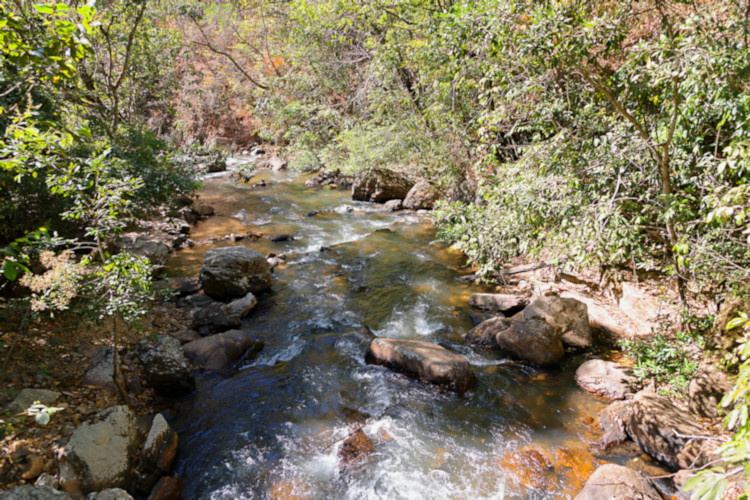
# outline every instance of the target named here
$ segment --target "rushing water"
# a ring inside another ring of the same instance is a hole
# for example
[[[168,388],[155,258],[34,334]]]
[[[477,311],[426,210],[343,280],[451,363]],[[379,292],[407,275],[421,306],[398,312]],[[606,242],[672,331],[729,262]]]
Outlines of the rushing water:
[[[258,307],[245,319],[243,327],[265,342],[265,349],[253,360],[239,363],[234,377],[202,375],[196,392],[180,405],[175,425],[180,435],[180,456],[177,469],[183,478],[186,498],[525,498],[572,497],[581,486],[587,463],[543,468],[545,478],[528,480],[530,464],[526,458],[507,460],[508,454],[531,446],[552,457],[565,452],[592,461],[584,444],[592,439],[590,416],[604,405],[578,389],[573,380],[574,359],[559,369],[543,370],[512,361],[499,353],[471,349],[462,343],[461,334],[472,327],[467,304],[468,295],[484,288],[461,281],[463,258],[443,245],[433,243],[434,230],[424,219],[412,213],[387,213],[375,204],[351,202],[348,191],[304,187],[306,176],[262,171],[248,184],[238,184],[225,177],[207,180],[201,197],[215,205],[217,215],[197,224],[191,233],[194,240],[258,230],[268,236],[291,234],[294,240],[276,243],[266,238],[217,245],[241,244],[264,253],[287,254],[287,264],[275,270],[272,292],[260,295]],[[435,342],[468,358],[478,379],[477,387],[462,396],[440,391],[364,361],[365,343],[360,333],[364,325],[380,336]],[[344,440],[360,424],[377,449],[360,468],[340,471],[336,454]],[[207,244],[180,252],[168,265],[171,275],[197,275]],[[266,187],[251,186],[263,178]],[[326,212],[307,217],[311,211]]]

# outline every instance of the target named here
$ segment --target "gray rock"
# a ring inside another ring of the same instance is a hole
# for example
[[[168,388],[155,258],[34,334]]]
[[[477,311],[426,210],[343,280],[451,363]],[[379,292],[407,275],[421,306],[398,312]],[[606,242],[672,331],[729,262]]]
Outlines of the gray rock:
[[[190,206],[190,211],[197,216],[202,217],[210,216],[214,214],[215,210],[213,206],[209,203],[201,201],[196,201]]]
[[[132,496],[124,490],[119,488],[109,488],[99,492],[91,493],[87,495],[86,500],[133,500]]]
[[[593,335],[589,322],[587,305],[572,298],[565,298],[554,295],[546,295],[538,298],[522,311],[525,319],[539,318],[545,321],[555,328],[561,330],[563,343],[572,347],[585,348],[591,346]]]
[[[387,201],[384,205],[384,208],[392,212],[398,211],[403,209],[403,201],[399,199],[393,199],[395,200],[391,200]]]
[[[461,356],[435,344],[420,341],[382,338],[376,338],[370,343],[365,357],[366,362],[385,366],[417,379],[434,384],[445,386],[460,393],[464,392],[473,386],[475,382],[475,377],[468,362]]]
[[[661,500],[662,496],[649,480],[639,472],[622,466],[610,463],[602,465],[590,476],[581,492],[576,496],[574,500],[602,500],[606,499],[629,500]]]
[[[257,304],[257,300],[252,293],[248,293],[246,296],[232,301],[228,304],[222,302],[214,301],[209,298],[210,302],[205,302],[199,308],[193,309],[193,320],[190,327],[197,330],[207,326],[212,332],[218,332],[241,326],[241,319],[247,315]]]
[[[37,401],[43,404],[48,405],[55,403],[60,398],[60,393],[51,390],[26,388],[22,390],[6,408],[6,411],[13,413],[19,413],[24,412]]]
[[[578,385],[587,391],[611,399],[620,400],[635,392],[633,389],[636,385],[637,379],[629,374],[625,368],[614,362],[598,359],[594,359],[584,362],[577,370],[575,376]]]
[[[135,238],[126,238],[127,235],[120,238],[119,245],[120,249],[129,253],[148,259],[152,266],[163,268],[166,263],[170,252],[170,247],[158,239],[152,238],[147,235],[136,235]]]
[[[520,359],[529,361],[541,366],[546,366],[558,363],[565,356],[560,331],[538,318],[523,320],[513,320],[510,327],[499,332],[496,336],[496,341],[499,347]]]
[[[243,297],[250,293],[259,293],[269,289],[271,285],[271,277],[270,266],[263,255],[244,246],[233,246],[235,247],[214,248],[207,251],[205,255],[200,277],[205,293],[214,299],[223,300]]]
[[[154,291],[167,293],[177,297],[182,297],[198,293],[201,289],[200,279],[197,277],[170,277],[158,281],[154,283]]]
[[[131,457],[138,439],[138,434],[135,415],[125,406],[116,406],[98,414],[92,422],[84,423],[74,431],[60,458],[60,475],[62,488],[73,496],[109,488],[120,488],[125,486],[129,478]]]
[[[59,479],[47,473],[42,473],[36,480],[34,484],[38,487],[44,486],[52,488],[56,490],[59,488]]]
[[[220,371],[229,368],[231,362],[238,360],[245,354],[252,355],[257,354],[263,347],[263,343],[247,332],[240,330],[231,330],[223,333],[202,338],[186,344],[182,347],[186,355],[195,366],[204,368],[211,371]]]
[[[182,350],[180,341],[170,336],[159,336],[155,343],[151,344],[144,340],[139,343],[138,348],[140,361],[143,365],[147,382],[160,392],[170,395],[182,395],[192,392],[196,387],[191,365]]]
[[[627,426],[628,435],[634,440],[645,453],[676,470],[703,466],[707,462],[712,451],[708,445],[713,444],[704,439],[694,437],[708,435],[708,431],[687,412],[673,405],[669,399],[650,390],[645,390],[636,394],[633,400],[633,411]]]
[[[82,380],[82,384],[103,388],[113,392],[115,391],[113,379],[114,363],[114,351],[112,347],[107,347],[100,350],[89,366],[89,367]]]
[[[65,492],[56,490],[48,486],[38,486],[25,485],[13,488],[4,492],[0,492],[0,500],[70,500],[71,496]]]
[[[352,185],[352,200],[379,202],[383,203],[390,200],[397,199],[403,200],[407,195],[415,182],[400,174],[386,169],[378,168],[373,168],[357,175]]]
[[[705,364],[700,367],[690,382],[688,389],[689,401],[688,400],[690,410],[697,415],[702,417],[715,419],[719,417],[718,408],[725,394],[731,390],[733,385],[726,373],[713,365]]]
[[[407,194],[403,202],[403,207],[407,209],[432,209],[435,202],[440,198],[441,194],[437,188],[425,180],[422,180],[414,184]]]
[[[493,311],[502,313],[509,316],[514,314],[524,309],[529,303],[528,299],[520,296],[504,294],[474,293],[469,297],[469,306],[475,309],[486,311]]]
[[[598,420],[602,435],[598,442],[601,447],[605,449],[618,445],[628,440],[627,427],[631,417],[633,409],[631,401],[619,401],[611,404],[599,412],[598,416]]]
[[[463,335],[464,341],[469,345],[488,348],[499,348],[496,338],[499,333],[507,329],[511,326],[510,320],[504,317],[493,317],[482,322],[474,328]]]

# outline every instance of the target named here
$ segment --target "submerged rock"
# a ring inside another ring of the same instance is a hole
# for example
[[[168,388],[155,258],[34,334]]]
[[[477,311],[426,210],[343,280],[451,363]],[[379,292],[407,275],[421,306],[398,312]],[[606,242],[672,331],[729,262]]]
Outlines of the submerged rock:
[[[473,293],[469,299],[469,306],[483,311],[493,311],[502,313],[509,316],[514,314],[524,309],[529,304],[529,300],[524,297],[515,295],[482,293]]]
[[[649,480],[639,472],[619,465],[609,463],[601,466],[591,475],[582,491],[576,496],[574,500],[598,500],[607,499],[630,500],[661,500],[662,496]]]
[[[362,463],[370,455],[375,452],[375,448],[371,439],[363,432],[359,427],[355,432],[346,439],[339,450],[338,454],[340,471],[354,468]]]
[[[248,356],[256,354],[263,348],[263,343],[247,332],[240,330],[231,330],[223,333],[203,338],[183,345],[184,352],[194,365],[212,371],[220,371],[229,368],[230,364],[248,353]]]
[[[460,393],[466,392],[475,382],[475,378],[469,364],[463,357],[435,344],[420,341],[382,338],[376,338],[370,344],[365,358],[368,363],[379,364],[400,372],[414,378],[438,385],[444,385]]]
[[[561,338],[561,332],[551,326],[544,320],[537,318],[511,321],[510,327],[499,332],[495,338],[499,347],[516,357],[543,366],[557,364],[565,355]]]
[[[407,209],[432,209],[435,202],[440,198],[441,194],[437,188],[425,180],[422,180],[413,185],[413,186],[408,192],[403,202],[403,207]]]
[[[235,246],[210,249],[206,252],[200,274],[201,283],[206,294],[217,300],[223,300],[243,297],[251,292],[255,294],[268,290],[271,286],[271,275],[270,268],[264,256],[258,252],[243,246]]]
[[[637,382],[636,378],[630,375],[625,368],[614,362],[598,359],[595,359],[584,362],[577,370],[575,376],[576,381],[580,387],[589,392],[611,399],[619,400],[623,399],[630,394],[635,393],[633,389]]]
[[[373,168],[359,174],[355,179],[352,186],[352,200],[379,202],[383,203],[390,200],[397,199],[403,200],[407,195],[414,184],[410,179],[396,172],[380,168]]]

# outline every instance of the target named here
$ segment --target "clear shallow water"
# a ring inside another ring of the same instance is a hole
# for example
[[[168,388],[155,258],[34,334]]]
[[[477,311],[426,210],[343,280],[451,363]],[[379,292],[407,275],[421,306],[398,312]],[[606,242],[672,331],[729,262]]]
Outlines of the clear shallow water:
[[[508,461],[507,455],[533,447],[551,457],[565,449],[596,466],[585,445],[595,439],[590,417],[605,405],[579,390],[572,379],[579,360],[571,359],[560,369],[544,370],[511,361],[499,353],[472,349],[462,344],[461,334],[472,327],[467,304],[468,294],[485,289],[461,281],[463,257],[440,244],[433,244],[434,228],[413,214],[384,212],[375,204],[351,202],[348,191],[306,188],[303,175],[263,172],[245,186],[220,177],[206,181],[202,197],[215,205],[217,215],[199,223],[191,233],[194,240],[258,230],[268,235],[292,234],[295,240],[275,243],[266,238],[217,245],[244,245],[264,253],[287,253],[287,265],[275,269],[273,291],[259,296],[260,303],[243,324],[267,345],[253,361],[239,363],[233,377],[200,376],[196,393],[179,405],[175,426],[181,438],[177,470],[183,478],[186,498],[232,499],[237,498],[567,498],[577,494],[584,473],[574,464],[545,469],[545,480],[528,482],[530,463],[525,457]],[[467,357],[479,381],[473,390],[461,396],[438,391],[380,367],[364,364],[365,342],[359,332],[366,326],[379,336],[432,341]],[[360,425],[375,444],[376,452],[358,469],[341,473],[336,455],[343,441]],[[167,266],[171,275],[197,275],[207,244],[178,253]],[[309,211],[331,211],[307,218]],[[267,187],[251,187],[262,178]]]

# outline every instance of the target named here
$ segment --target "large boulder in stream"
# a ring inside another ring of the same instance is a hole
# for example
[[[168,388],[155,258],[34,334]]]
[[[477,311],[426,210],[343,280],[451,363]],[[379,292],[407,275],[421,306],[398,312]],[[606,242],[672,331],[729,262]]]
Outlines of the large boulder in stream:
[[[587,305],[575,299],[562,297],[553,294],[541,296],[523,310],[523,317],[528,320],[537,318],[543,320],[553,327],[561,331],[563,343],[571,347],[586,348],[591,346],[593,335],[589,322]]]
[[[271,286],[271,270],[265,257],[258,252],[242,246],[209,249],[206,253],[200,273],[200,278],[205,294],[217,300],[225,300],[244,297],[249,293],[255,294],[268,290]]]
[[[200,367],[210,371],[220,371],[228,369],[231,363],[240,359],[243,355],[250,356],[258,353],[263,347],[263,343],[247,332],[240,330],[231,330],[223,333],[206,337],[184,344],[182,348],[187,356],[196,367]]]
[[[498,332],[495,338],[498,346],[515,357],[543,366],[549,366],[557,363],[563,358],[565,353],[563,347],[561,331],[553,327],[544,320],[537,318],[522,320],[513,320],[508,328]]]
[[[708,462],[715,448],[715,442],[703,438],[710,433],[690,414],[677,407],[666,397],[649,390],[644,390],[634,395],[632,413],[627,424],[627,433],[645,453],[676,470],[699,467]]]
[[[407,209],[412,209],[416,210],[421,209],[432,209],[435,202],[440,198],[441,194],[437,188],[425,180],[421,180],[415,184],[408,192],[406,197],[403,201],[403,207]]]
[[[365,358],[368,363],[382,365],[416,379],[430,383],[445,386],[460,393],[464,392],[473,386],[475,378],[469,364],[463,357],[435,344],[412,340],[377,338],[370,343]]]
[[[576,496],[574,500],[598,500],[607,499],[630,500],[660,500],[662,497],[649,479],[639,472],[619,465],[609,463],[601,466],[591,475],[582,491]]]
[[[406,177],[396,172],[380,168],[372,168],[358,174],[353,183],[352,188],[352,200],[369,201],[381,203],[395,199],[399,199],[404,200],[415,183]]]

